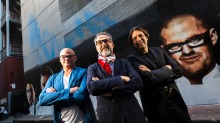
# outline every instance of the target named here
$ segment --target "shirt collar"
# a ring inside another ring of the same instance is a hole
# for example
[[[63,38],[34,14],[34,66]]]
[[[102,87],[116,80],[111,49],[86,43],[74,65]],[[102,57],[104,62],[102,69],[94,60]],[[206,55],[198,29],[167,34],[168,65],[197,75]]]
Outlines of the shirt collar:
[[[202,80],[203,82],[207,82],[211,80],[210,79],[220,78],[220,66],[216,64],[213,70],[205,76],[204,76]]]

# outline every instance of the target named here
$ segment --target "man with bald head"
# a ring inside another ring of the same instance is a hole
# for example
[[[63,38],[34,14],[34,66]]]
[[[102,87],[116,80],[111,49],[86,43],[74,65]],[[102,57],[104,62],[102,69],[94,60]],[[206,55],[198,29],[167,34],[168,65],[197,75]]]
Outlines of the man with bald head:
[[[204,19],[200,17],[193,14],[187,13],[183,13],[185,14],[180,14],[173,17],[168,20],[163,24],[160,35],[162,40],[164,44],[163,46],[164,48],[174,60],[178,63],[182,70],[184,77],[180,78],[176,82],[185,101],[187,105],[202,104],[215,104],[220,103],[220,92],[218,88],[220,87],[220,66],[215,62],[213,54],[213,46],[217,43],[218,35],[215,29],[210,27]]]
[[[61,50],[60,55],[60,62],[63,68],[63,70],[58,73],[52,75],[48,80],[45,87],[41,93],[39,97],[39,102],[41,106],[54,105],[54,122],[57,123],[61,122],[70,123],[96,123],[96,120],[94,111],[89,95],[89,93],[86,87],[87,72],[86,69],[81,68],[76,66],[75,63],[77,59],[75,53],[72,49],[68,48],[65,48]]]

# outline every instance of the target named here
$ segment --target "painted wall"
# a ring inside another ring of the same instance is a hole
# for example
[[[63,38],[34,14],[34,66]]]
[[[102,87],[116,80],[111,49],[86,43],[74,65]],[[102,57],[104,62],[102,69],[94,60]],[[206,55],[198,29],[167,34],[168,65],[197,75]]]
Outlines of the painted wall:
[[[21,4],[23,4],[21,12],[26,14],[22,14],[22,25],[23,47],[24,65],[25,63],[24,70],[25,72],[30,69],[37,65],[43,64],[44,63],[57,57],[59,53],[60,47],[62,48],[63,46],[61,35],[62,32],[61,27],[61,23],[59,14],[59,10],[58,1],[50,1],[48,0],[46,3],[41,1],[35,1],[37,0],[33,1],[27,1]],[[40,3],[45,3],[41,5]]]
[[[85,40],[90,38],[96,34],[96,33],[106,29],[129,17],[130,16],[135,14],[142,10],[147,6],[153,2],[149,1],[145,6],[141,4],[144,0],[138,2],[139,4],[135,4],[134,8],[139,8],[135,10],[128,5],[132,5],[133,2],[125,1],[124,0],[118,1],[114,0],[106,1],[101,1],[95,0],[91,2],[77,13],[69,19],[63,23],[61,23],[60,13],[59,8],[59,0],[49,0],[42,5],[43,1],[30,0],[28,1],[21,1],[22,25],[23,38],[23,42],[24,48],[23,47],[24,57],[24,63],[25,65],[24,70],[25,72],[37,65],[41,65],[57,57],[61,48],[68,47],[73,48],[79,45]],[[123,11],[121,10],[120,5],[124,5]],[[110,7],[115,9],[110,10],[109,11]],[[112,13],[115,16],[111,16]]]
[[[61,22],[59,0],[21,0],[22,26],[24,66],[25,75],[36,75],[35,79],[27,78],[26,81],[35,80],[35,83],[40,82],[40,69],[46,66],[50,66],[54,72],[58,72],[60,69],[60,65],[58,61],[59,52],[62,48],[67,47],[74,49],[78,57],[79,66],[86,68],[88,65],[96,61],[97,57],[93,41],[94,36],[96,33],[104,30],[109,32],[113,35],[113,39],[115,44],[115,52],[119,57],[124,58],[130,53],[132,52],[133,48],[128,44],[127,39],[128,33],[131,28],[135,26],[141,26],[147,28],[151,36],[149,44],[151,46],[160,46],[162,42],[159,37],[160,30],[161,26],[167,18],[177,14],[191,12],[199,14],[207,19],[210,24],[218,30],[219,30],[220,14],[220,0],[165,0],[137,0],[133,1],[121,0],[93,0],[74,15],[64,22]],[[220,100],[219,92],[217,92],[216,101],[214,102],[210,100],[203,101],[202,99],[198,102],[193,100],[199,92],[195,92],[194,96],[183,96],[188,105],[211,104],[220,104],[219,98]],[[214,51],[216,62],[220,64],[219,50]],[[184,90],[185,86],[179,88],[182,90],[182,94],[191,92]],[[219,40],[218,43],[215,49],[219,49]],[[39,84],[35,84],[37,89],[39,88]],[[218,86],[213,87],[218,89]]]

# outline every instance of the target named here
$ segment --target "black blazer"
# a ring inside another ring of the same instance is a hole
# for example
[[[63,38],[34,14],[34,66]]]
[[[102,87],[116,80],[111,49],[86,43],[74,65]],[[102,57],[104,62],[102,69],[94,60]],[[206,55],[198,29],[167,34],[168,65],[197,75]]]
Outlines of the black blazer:
[[[175,111],[177,108],[183,110],[188,116],[187,108],[184,102],[174,81],[174,79],[176,79],[182,76],[181,71],[177,64],[175,62],[162,48],[158,47],[153,47],[155,48],[149,48],[149,53],[153,56],[151,57],[147,56],[147,55],[137,51],[134,51],[130,56],[129,54],[128,59],[136,71],[138,72],[142,79],[144,84],[144,89],[140,89],[140,95],[145,115],[148,119],[150,123],[168,122],[170,119],[168,115],[168,111],[171,115],[174,115],[170,113],[174,113],[176,116],[176,111]],[[148,67],[151,71],[150,72],[146,72],[140,71],[139,66],[139,65],[144,65]],[[169,64],[172,68],[172,70],[164,66]]]
[[[143,84],[140,77],[137,72],[136,72],[128,61],[124,59],[116,59],[114,62],[114,76],[107,74],[107,73],[100,65],[96,63],[89,66],[87,72],[87,87],[88,89],[91,94],[97,97],[97,110],[96,108],[99,123],[136,123],[134,122],[141,123],[146,123],[146,120],[143,113],[137,100],[134,96],[134,93],[141,88],[143,88]],[[124,83],[121,78],[120,76],[127,76],[131,79],[128,83]],[[92,81],[92,77],[97,77],[100,79],[96,81]],[[106,96],[107,93],[109,93],[113,96]]]

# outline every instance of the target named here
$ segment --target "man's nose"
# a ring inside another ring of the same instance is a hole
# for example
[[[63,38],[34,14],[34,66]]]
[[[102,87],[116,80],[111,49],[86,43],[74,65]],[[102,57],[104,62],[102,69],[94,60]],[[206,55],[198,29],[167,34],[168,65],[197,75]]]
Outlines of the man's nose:
[[[187,45],[183,45],[182,48],[182,53],[185,54],[189,54],[194,50],[191,48]]]
[[[106,46],[107,44],[107,42],[102,42],[102,46]]]
[[[136,40],[139,41],[141,41],[143,39],[139,36],[137,36]]]

